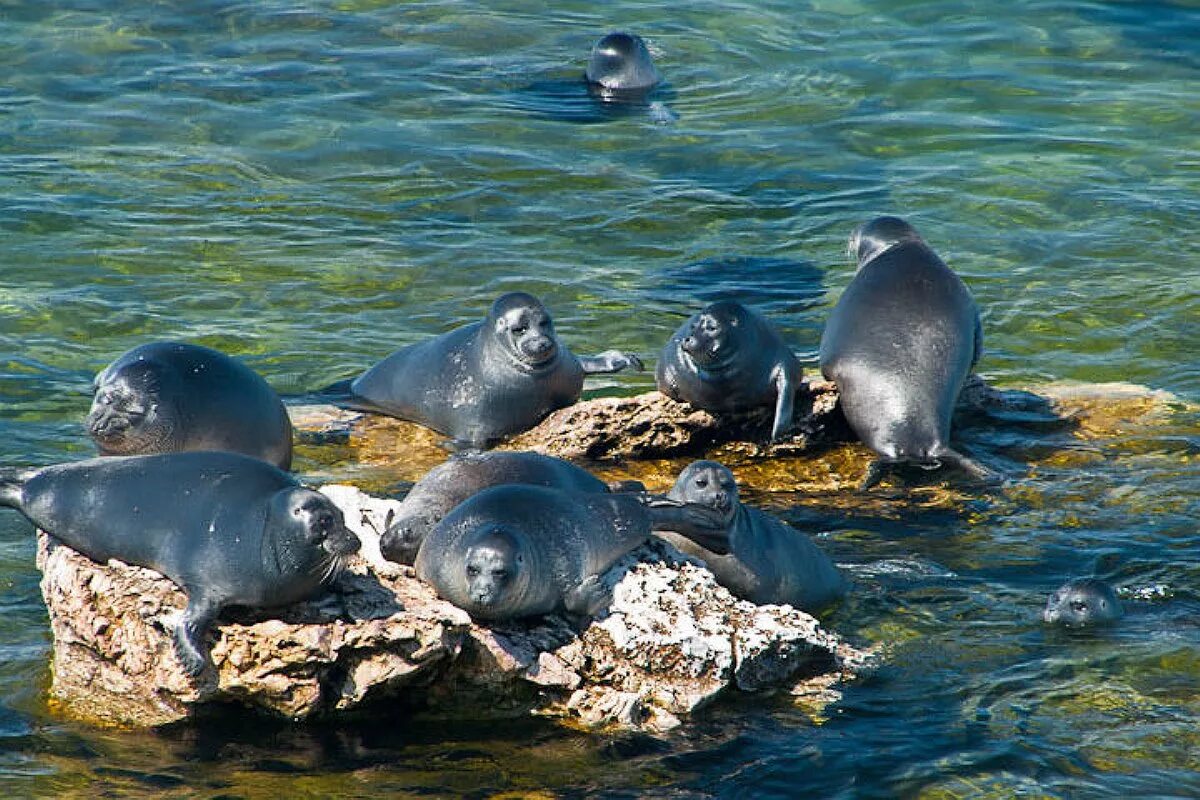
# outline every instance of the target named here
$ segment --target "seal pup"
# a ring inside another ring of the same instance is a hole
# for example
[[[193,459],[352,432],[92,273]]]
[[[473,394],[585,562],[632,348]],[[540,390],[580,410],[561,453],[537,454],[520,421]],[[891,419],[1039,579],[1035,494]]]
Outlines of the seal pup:
[[[613,488],[587,471],[562,459],[533,452],[490,451],[460,454],[435,467],[418,480],[403,501],[381,538],[381,551],[384,557],[395,562],[412,565],[421,543],[430,530],[456,506],[475,493],[495,485],[512,484],[535,485],[580,492],[604,493]],[[626,485],[617,485],[618,490],[630,490]]]
[[[681,472],[667,497],[682,502],[711,506],[721,514],[727,527],[729,554],[714,554],[690,539],[666,532],[655,533],[687,554],[703,560],[719,582],[737,596],[757,604],[788,604],[807,612],[820,611],[845,594],[846,583],[838,568],[806,535],[772,516],[740,503],[737,482],[732,472],[720,462],[701,460],[692,463]]]
[[[467,611],[476,620],[497,622],[564,611],[571,614],[594,616],[606,607],[611,597],[599,577],[620,558],[648,540],[652,530],[669,528],[694,537],[706,547],[723,553],[727,536],[712,509],[648,495],[580,492],[526,485],[500,485],[480,491],[454,508],[424,539],[415,562],[417,576],[433,585],[440,597]]]
[[[661,82],[661,77],[654,64],[650,53],[643,39],[638,35],[625,32],[613,32],[604,36],[593,46],[585,72],[585,78],[590,89],[604,99],[618,99],[626,93],[645,93]]]
[[[687,320],[672,336],[661,352],[656,371],[657,389],[671,398],[709,411],[731,411],[774,405],[775,411],[771,434],[772,442],[781,439],[793,425],[794,398],[801,379],[802,369],[798,360],[785,344],[773,324],[764,317],[738,302],[726,300],[711,304]]]
[[[255,371],[221,352],[198,345],[173,342],[155,342],[136,347],[123,354],[95,376],[93,401],[84,423],[102,455],[134,455],[197,450],[218,450],[240,453],[264,460],[286,470],[290,468],[292,456],[292,426],[286,410],[275,391]]]
[[[36,469],[0,468],[0,504],[15,508],[48,535],[100,563],[113,559],[158,571],[177,584],[187,596],[187,607],[172,633],[175,650],[188,675],[198,676],[210,661],[203,638],[220,612],[227,606],[277,607],[304,599],[334,580],[360,543],[345,525],[342,513],[326,496],[301,486],[291,475],[263,461],[239,454],[212,451],[100,458]]]
[[[504,437],[530,429],[551,412],[579,401],[585,374],[613,373],[629,367],[641,370],[641,361],[634,355],[611,350],[592,357],[576,357],[556,338],[551,317],[537,297],[521,292],[503,294],[493,304],[486,318],[397,351],[350,382],[351,406],[414,421],[451,437],[456,448],[482,449]]]
[[[1072,627],[1109,624],[1123,616],[1124,610],[1113,589],[1105,582],[1096,578],[1073,579],[1055,591],[1048,598],[1042,617],[1044,622]]]
[[[951,419],[962,385],[981,355],[982,339],[980,316],[968,288],[905,220],[885,215],[858,226],[849,239],[849,252],[858,264],[857,272],[832,310],[821,339],[818,359],[824,376],[837,384],[843,414],[858,437],[879,456],[871,465],[860,489],[870,488],[898,463],[911,463],[931,470],[948,463],[978,478],[990,477],[992,472],[949,447]]]

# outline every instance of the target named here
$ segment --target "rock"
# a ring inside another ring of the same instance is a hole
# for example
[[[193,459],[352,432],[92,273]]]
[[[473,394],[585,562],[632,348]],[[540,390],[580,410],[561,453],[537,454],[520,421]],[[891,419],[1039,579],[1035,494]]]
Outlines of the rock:
[[[98,722],[128,726],[153,726],[184,719],[209,704],[234,703],[297,719],[403,706],[434,717],[471,718],[545,715],[584,724],[665,730],[733,687],[747,692],[790,687],[803,677],[853,674],[869,663],[869,657],[820,627],[814,618],[786,607],[758,607],[731,597],[702,566],[657,540],[634,552],[604,576],[615,594],[611,612],[578,631],[561,617],[491,630],[472,624],[466,614],[442,601],[407,568],[381,559],[377,540],[396,501],[371,497],[350,486],[327,486],[321,489],[343,508],[348,525],[363,539],[362,553],[326,595],[276,611],[227,613],[211,634],[214,668],[192,682],[183,672],[172,651],[167,625],[186,600],[173,583],[152,571],[115,562],[100,566],[40,533],[38,562],[54,637],[52,697],[70,715]]]

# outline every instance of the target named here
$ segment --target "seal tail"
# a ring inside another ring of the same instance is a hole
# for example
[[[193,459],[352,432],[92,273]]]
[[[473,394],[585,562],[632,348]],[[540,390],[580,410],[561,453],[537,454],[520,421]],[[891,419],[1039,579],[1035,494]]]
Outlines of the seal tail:
[[[23,490],[25,482],[38,471],[30,468],[0,467],[0,506],[6,506],[21,510],[23,503]]]

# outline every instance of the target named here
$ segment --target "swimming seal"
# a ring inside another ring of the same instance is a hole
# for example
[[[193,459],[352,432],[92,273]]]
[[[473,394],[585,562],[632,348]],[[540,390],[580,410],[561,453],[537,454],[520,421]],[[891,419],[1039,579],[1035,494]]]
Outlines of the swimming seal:
[[[530,485],[502,485],[480,491],[454,508],[424,539],[415,562],[417,576],[433,585],[439,595],[479,620],[496,622],[563,611],[581,615],[594,615],[606,606],[610,598],[599,577],[620,558],[647,540],[652,530],[669,526],[719,551],[724,551],[726,536],[715,513],[709,508],[636,494],[575,492]]]
[[[585,72],[585,77],[590,87],[606,97],[609,93],[646,92],[662,81],[644,41],[639,35],[622,32],[613,32],[602,37],[593,47]]]
[[[396,351],[350,383],[353,406],[413,421],[450,436],[459,447],[484,448],[503,437],[530,429],[553,410],[571,405],[579,399],[585,374],[612,373],[628,367],[643,368],[638,357],[613,350],[591,357],[577,357],[557,340],[549,313],[537,298],[522,292],[504,294],[495,301],[485,319]]]
[[[1043,622],[1073,627],[1108,624],[1120,618],[1124,612],[1122,604],[1111,587],[1103,581],[1095,578],[1072,579],[1050,595],[1043,612]]]
[[[802,371],[799,361],[784,343],[773,324],[756,312],[735,301],[722,301],[711,304],[693,316],[674,333],[661,352],[656,371],[656,383],[659,391],[674,399],[709,411],[731,411],[774,405],[775,411],[771,434],[772,441],[782,438],[792,426],[795,394],[800,382]]]
[[[430,530],[458,504],[477,492],[492,486],[507,484],[536,485],[582,492],[603,493],[609,491],[610,486],[585,470],[559,458],[531,452],[490,451],[457,455],[429,471],[416,483],[402,502],[394,518],[381,538],[381,551],[385,558],[401,563],[412,564],[423,540]]]
[[[979,478],[992,476],[990,471],[949,447],[951,419],[962,385],[981,355],[982,333],[978,310],[968,288],[904,220],[884,215],[863,224],[850,236],[849,249],[859,268],[831,313],[820,342],[819,359],[823,375],[837,384],[841,408],[854,433],[879,456],[870,467],[860,489],[872,487],[896,464],[909,462],[930,469],[949,463]]]
[[[838,568],[807,536],[768,514],[740,503],[736,480],[732,472],[718,461],[695,461],[681,472],[668,497],[683,502],[710,506],[722,513],[728,528],[730,553],[723,555],[714,554],[687,538],[664,532],[655,533],[686,553],[704,561],[720,583],[737,596],[757,604],[788,604],[808,612],[815,612],[830,605],[846,592],[846,583]]]
[[[174,342],[156,342],[130,349],[98,374],[94,381],[94,399],[84,424],[102,455],[133,455],[196,450],[223,450],[259,458],[289,470],[292,457],[292,425],[282,402],[266,381],[249,367],[218,351],[197,345]]]
[[[0,503],[14,508],[55,539],[98,562],[113,559],[156,570],[177,584],[187,596],[187,608],[172,634],[176,652],[188,675],[197,676],[210,661],[203,638],[222,609],[228,606],[277,607],[307,598],[338,575],[347,557],[358,550],[359,541],[345,526],[342,512],[325,496],[302,486],[287,473],[263,461],[244,455],[220,452],[187,452],[141,456],[105,457],[36,469],[0,469]]]

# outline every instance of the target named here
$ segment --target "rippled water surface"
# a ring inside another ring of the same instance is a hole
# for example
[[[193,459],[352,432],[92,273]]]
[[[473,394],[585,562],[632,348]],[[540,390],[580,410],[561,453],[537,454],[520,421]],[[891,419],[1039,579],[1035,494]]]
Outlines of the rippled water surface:
[[[819,715],[774,698],[734,698],[666,737],[578,735],[547,725],[349,724],[299,727],[233,717],[150,735],[99,731],[60,719],[45,703],[50,643],[29,528],[14,512],[0,513],[0,796],[486,796],[507,791],[577,796],[1107,797],[1200,795],[1200,414],[1200,6],[1193,2],[810,2],[576,3],[196,2],[124,3],[0,2],[0,464],[46,464],[92,453],[80,427],[93,374],[123,350],[150,339],[179,337],[242,356],[283,392],[298,395],[359,371],[395,348],[479,317],[498,292],[521,287],[543,297],[564,339],[579,353],[618,347],[652,357],[683,317],[713,298],[733,296],[767,311],[810,363],[826,313],[851,273],[844,246],[851,227],[877,212],[902,213],[966,280],[984,312],[983,375],[997,385],[1073,393],[1084,422],[1073,427],[987,419],[960,426],[965,447],[1013,477],[1001,492],[937,498],[937,489],[885,490],[870,498],[758,490],[752,497],[812,533],[854,575],[854,595],[826,621],[857,643],[890,643],[887,665]],[[591,42],[618,27],[648,38],[667,83],[641,106],[614,110],[591,101],[578,80]],[[1063,636],[1036,622],[1045,594],[1068,577],[1095,573],[1121,587],[1131,613],[1109,631]],[[632,393],[652,385],[649,373],[596,382],[594,391]],[[1080,394],[1069,384],[1115,384]],[[306,456],[301,472],[326,468]]]

